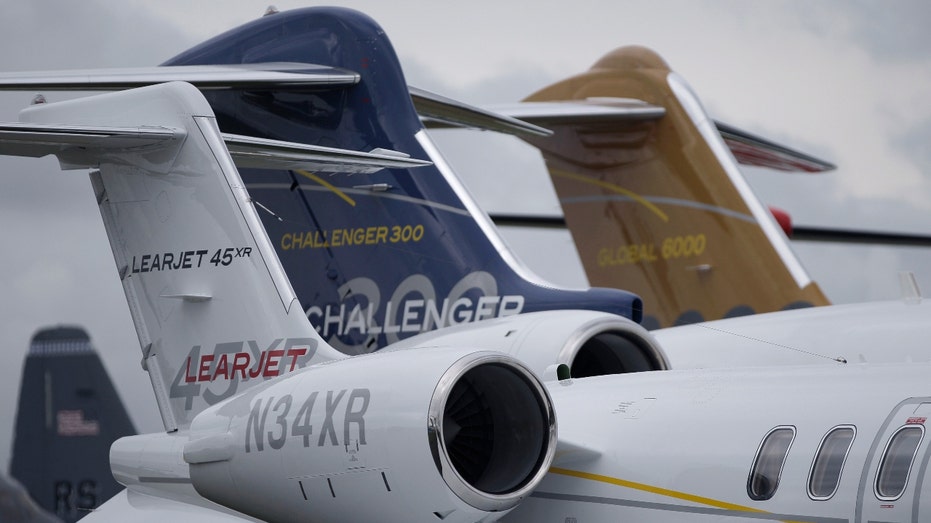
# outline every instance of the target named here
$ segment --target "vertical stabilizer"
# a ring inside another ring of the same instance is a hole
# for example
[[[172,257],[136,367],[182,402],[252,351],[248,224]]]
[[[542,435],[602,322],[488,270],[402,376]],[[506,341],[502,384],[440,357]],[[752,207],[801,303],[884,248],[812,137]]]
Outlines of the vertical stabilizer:
[[[370,352],[395,341],[435,328],[532,311],[559,309],[585,309],[611,312],[640,320],[640,299],[627,292],[605,289],[571,290],[553,288],[534,277],[513,255],[491,223],[447,165],[423,129],[393,48],[381,27],[362,13],[342,8],[309,8],[274,14],[223,34],[170,60],[166,65],[231,64],[262,62],[306,62],[357,71],[361,81],[349,89],[324,91],[265,90],[204,92],[225,132],[311,144],[343,147],[359,150],[388,149],[433,161],[434,166],[415,169],[387,169],[371,175],[322,174],[306,170],[275,172],[250,169],[241,171],[250,193],[264,210],[259,214],[296,290],[302,308],[323,338],[346,353]]]
[[[20,113],[21,121],[66,143],[54,152],[64,167],[92,167],[91,178],[142,349],[143,363],[150,376],[166,429],[170,431],[185,427],[197,412],[254,384],[285,373],[307,363],[340,356],[321,341],[308,322],[268,240],[217,127],[213,112],[198,90],[186,83],[169,83],[53,104],[33,106]],[[0,153],[36,155],[35,144],[24,146],[15,142],[22,133],[10,133]],[[51,140],[42,136],[40,146]]]
[[[112,477],[108,460],[110,445],[118,438],[135,434],[135,429],[109,377],[86,332],[78,327],[53,327],[38,331],[33,337],[23,368],[10,470],[12,476],[21,483],[40,507],[66,522],[76,521],[123,489]]]
[[[545,88],[527,98],[528,102],[576,101],[595,105],[633,98],[666,110],[662,117],[644,119],[534,120],[556,131],[552,138],[525,138],[542,151],[590,284],[628,289],[644,299],[644,325],[652,328],[827,303],[818,286],[810,279],[767,209],[755,197],[702,105],[681,77],[672,72],[660,57],[646,48],[626,47],[607,54],[588,71]]]

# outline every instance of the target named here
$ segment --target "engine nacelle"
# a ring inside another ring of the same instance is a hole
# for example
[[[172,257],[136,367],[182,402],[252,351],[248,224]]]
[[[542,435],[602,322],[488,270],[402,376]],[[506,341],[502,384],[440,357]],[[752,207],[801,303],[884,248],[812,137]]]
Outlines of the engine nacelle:
[[[411,337],[393,344],[388,347],[444,347],[467,346],[505,352],[515,357],[546,380],[555,378],[556,368],[560,365],[568,365],[572,377],[585,377],[651,370],[665,370],[669,368],[668,359],[655,338],[644,328],[629,319],[607,313],[582,310],[564,310],[527,313],[445,328]]]
[[[389,350],[311,367],[266,383],[208,409],[195,417],[182,455],[190,467],[191,483],[201,496],[225,506],[267,521],[478,521],[490,513],[509,511],[535,488],[550,466],[556,446],[556,423],[550,399],[542,384],[528,368],[505,354],[471,349],[433,349],[425,350]]]

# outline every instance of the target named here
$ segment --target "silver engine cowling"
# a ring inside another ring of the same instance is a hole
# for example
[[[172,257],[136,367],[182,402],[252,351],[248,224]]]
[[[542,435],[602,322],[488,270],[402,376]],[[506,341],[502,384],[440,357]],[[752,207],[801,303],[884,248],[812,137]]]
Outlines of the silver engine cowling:
[[[208,409],[195,418],[183,455],[190,468],[191,483],[200,495],[222,505],[267,521],[473,521],[512,509],[538,485],[551,464],[556,444],[556,422],[550,398],[538,378],[524,365],[503,353],[457,349],[391,350],[311,367],[260,386]]]
[[[579,310],[565,310],[527,313],[445,328],[415,336],[395,343],[391,347],[450,347],[468,345],[474,347],[505,352],[515,357],[547,381],[557,377],[557,368],[566,365],[571,376],[576,378],[653,370],[665,370],[669,368],[668,358],[657,341],[647,330],[631,320],[607,313]]]

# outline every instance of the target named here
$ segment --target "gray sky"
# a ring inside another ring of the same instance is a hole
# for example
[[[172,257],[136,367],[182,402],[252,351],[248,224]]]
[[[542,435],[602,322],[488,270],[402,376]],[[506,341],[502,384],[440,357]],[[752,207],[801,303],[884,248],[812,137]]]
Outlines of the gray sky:
[[[384,26],[404,64],[409,83],[474,103],[511,102],[566,76],[583,71],[609,50],[629,43],[650,46],[687,79],[715,118],[836,162],[838,171],[818,176],[753,171],[746,174],[764,202],[788,210],[797,223],[931,233],[931,207],[931,99],[931,35],[924,26],[931,17],[931,4],[921,1],[864,2],[860,1],[614,1],[549,4],[525,1],[403,1],[338,2],[369,13]],[[11,421],[16,404],[22,360],[31,335],[40,327],[59,322],[86,326],[141,431],[161,429],[148,380],[139,365],[141,354],[89,183],[83,174],[59,171],[55,160],[0,159],[0,270],[0,327],[7,363],[0,368],[0,414]],[[209,37],[261,15],[267,3],[230,0],[101,1],[39,0],[20,2],[5,1],[0,24],[0,71],[154,65]],[[558,204],[537,156],[517,141],[484,133],[456,132],[437,138],[480,202],[490,210],[558,213]],[[931,289],[931,254],[926,250],[796,244],[796,251],[829,296],[838,303],[897,297],[897,270],[914,270],[920,283]],[[585,280],[567,233],[506,231],[505,236],[530,266],[557,283],[583,285]],[[0,120],[11,121],[34,93],[0,94]],[[11,434],[0,431],[0,466],[7,463]],[[281,10],[307,4],[278,1]],[[65,98],[62,94],[46,93],[51,102]]]

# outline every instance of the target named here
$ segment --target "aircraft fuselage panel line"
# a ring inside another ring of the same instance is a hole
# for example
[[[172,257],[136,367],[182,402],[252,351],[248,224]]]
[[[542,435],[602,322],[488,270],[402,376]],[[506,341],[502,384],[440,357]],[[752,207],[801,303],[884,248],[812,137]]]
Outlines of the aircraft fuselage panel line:
[[[931,397],[914,397],[903,400],[899,403],[889,412],[876,434],[867,453],[871,458],[865,461],[861,471],[856,503],[856,520],[862,520],[865,503],[864,495],[871,490],[868,486],[870,475],[870,468],[876,466],[874,459],[889,433],[891,427],[895,426],[896,416],[901,413],[902,409],[911,405],[920,405],[924,403],[931,403]],[[926,452],[921,469],[921,473],[918,477],[915,491],[919,494],[924,474],[927,470],[928,460],[931,456],[931,452]],[[913,521],[917,523],[917,517],[921,495],[915,495],[912,509]]]
[[[919,493],[924,492],[923,489],[925,479],[928,472],[929,462],[931,462],[931,452],[926,452],[918,470],[917,478],[915,482],[915,491]],[[919,512],[921,496],[920,495],[916,495],[912,505],[912,522],[919,522]]]
[[[190,478],[186,478],[158,477],[152,477],[141,476],[137,479],[141,483],[166,484],[191,484]]]

